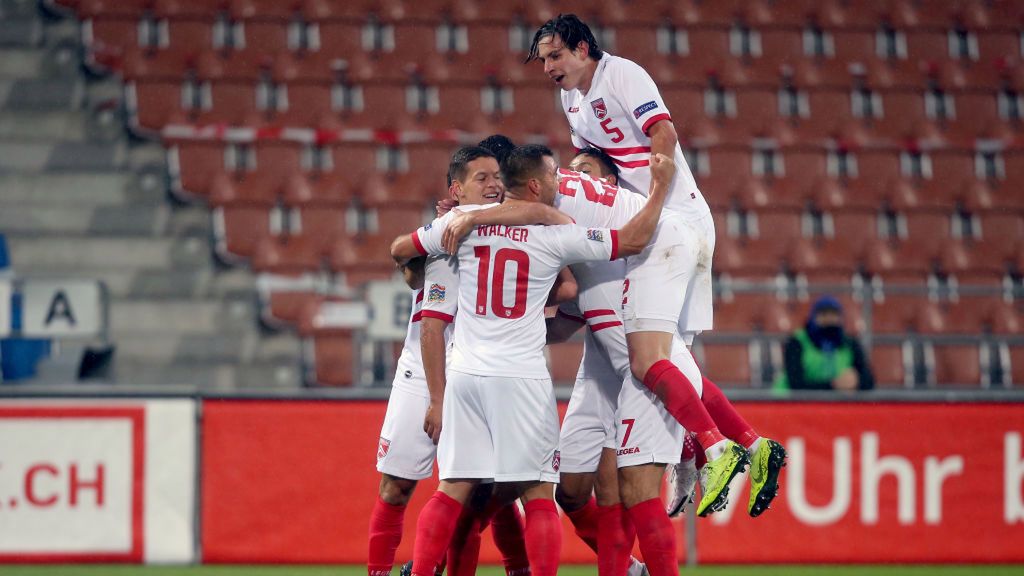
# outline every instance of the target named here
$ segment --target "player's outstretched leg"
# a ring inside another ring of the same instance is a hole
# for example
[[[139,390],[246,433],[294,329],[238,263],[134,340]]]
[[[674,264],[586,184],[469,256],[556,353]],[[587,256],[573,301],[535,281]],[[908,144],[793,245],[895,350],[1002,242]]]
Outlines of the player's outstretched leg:
[[[697,454],[701,451],[693,434],[687,432],[684,437],[684,442],[680,462],[671,466],[667,476],[668,492],[666,511],[670,518],[677,516],[685,510],[686,504],[693,501],[700,468],[697,464]]]
[[[724,509],[728,502],[729,484],[736,474],[743,472],[749,462],[749,457],[746,450],[734,442],[729,441],[726,453],[714,460],[710,460],[701,472],[702,488],[702,497],[697,509],[697,515],[702,516]]]
[[[371,514],[369,529],[368,576],[390,576],[394,563],[395,554],[402,538],[405,512],[407,503],[416,485],[416,481],[391,476],[384,473],[381,481],[378,498]]]
[[[751,459],[750,484],[750,495],[748,509],[750,516],[755,517],[764,512],[777,494],[778,480],[781,470],[785,466],[786,452],[782,445],[777,441],[761,437],[745,420],[722,392],[719,387],[707,378],[703,378],[703,388],[702,400],[709,413],[725,436],[742,445],[748,452]]]

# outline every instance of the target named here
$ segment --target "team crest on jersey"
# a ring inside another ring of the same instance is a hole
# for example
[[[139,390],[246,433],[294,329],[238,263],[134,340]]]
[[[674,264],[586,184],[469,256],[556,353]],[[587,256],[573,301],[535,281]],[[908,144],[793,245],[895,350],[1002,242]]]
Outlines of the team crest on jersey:
[[[444,302],[446,297],[446,286],[435,283],[430,286],[428,293],[428,302]]]
[[[603,230],[591,229],[587,229],[587,239],[598,242],[604,242],[603,234]]]
[[[650,101],[634,109],[633,114],[636,120],[638,119],[646,113],[658,108],[658,104],[654,101]]]
[[[560,467],[560,451],[556,450],[553,454],[551,467],[553,471],[558,472]]]
[[[603,120],[607,116],[608,112],[607,108],[603,100],[603,97],[591,102],[592,109],[595,115],[599,120]]]
[[[389,450],[391,441],[383,437],[380,437],[378,446],[377,459],[378,461],[384,458],[387,454]]]

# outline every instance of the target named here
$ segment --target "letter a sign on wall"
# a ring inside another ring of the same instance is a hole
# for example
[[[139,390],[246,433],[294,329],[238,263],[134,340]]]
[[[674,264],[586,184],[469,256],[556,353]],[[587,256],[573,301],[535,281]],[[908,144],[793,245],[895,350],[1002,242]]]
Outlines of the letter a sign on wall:
[[[27,336],[38,337],[86,337],[98,335],[103,330],[103,295],[101,287],[98,282],[90,280],[69,280],[65,281],[26,281],[22,287],[24,307],[22,332]]]

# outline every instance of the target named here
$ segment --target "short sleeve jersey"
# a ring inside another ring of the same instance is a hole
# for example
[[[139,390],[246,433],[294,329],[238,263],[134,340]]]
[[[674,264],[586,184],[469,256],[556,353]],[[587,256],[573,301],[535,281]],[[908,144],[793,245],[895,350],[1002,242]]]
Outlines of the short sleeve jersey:
[[[425,283],[423,289],[414,291],[413,304],[402,351],[396,365],[396,375],[393,387],[424,397],[429,397],[423,367],[420,338],[421,332],[421,321],[424,316],[438,317],[449,322],[444,332],[446,348],[450,342],[453,331],[452,323],[456,310],[457,270],[448,258],[430,258],[425,268]]]
[[[471,374],[541,379],[550,377],[543,354],[545,340],[544,305],[561,267],[578,262],[616,259],[618,255],[617,229],[587,228],[574,225],[509,227],[497,225],[478,227],[470,232],[458,249],[459,290],[458,307],[461,312],[454,334],[449,369]],[[443,231],[455,213],[450,213],[413,232],[413,242],[421,253],[427,255],[443,254],[441,243]],[[493,205],[473,207],[486,208]]]
[[[594,146],[608,153],[620,169],[620,185],[647,197],[651,182],[650,166],[651,140],[649,132],[651,126],[661,120],[671,120],[671,115],[654,82],[644,69],[632,61],[606,53],[598,63],[589,91],[585,94],[578,89],[561,92],[562,105],[569,123],[573,142],[576,147]],[[677,142],[673,158],[677,168],[666,202],[666,208],[678,213],[688,220],[698,220],[711,212],[697,185]]]
[[[645,197],[632,191],[609,184],[603,180],[595,179],[586,174],[569,170],[559,169],[559,190],[555,197],[554,206],[572,218],[579,225],[593,227],[621,228],[638,212],[642,209],[646,201]]]

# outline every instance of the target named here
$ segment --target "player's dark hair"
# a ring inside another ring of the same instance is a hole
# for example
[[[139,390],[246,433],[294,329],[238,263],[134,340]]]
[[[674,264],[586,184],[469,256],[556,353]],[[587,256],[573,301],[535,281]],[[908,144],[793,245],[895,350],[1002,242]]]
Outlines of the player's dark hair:
[[[447,181],[449,188],[454,180],[462,181],[466,178],[468,170],[469,163],[480,158],[495,158],[495,154],[485,148],[478,146],[466,146],[459,149],[453,154],[449,165]]]
[[[605,151],[595,147],[587,147],[578,151],[576,156],[585,155],[589,156],[599,161],[603,166],[605,174],[615,176],[618,181],[620,170],[610,155],[608,155]]]
[[[494,134],[477,143],[479,147],[486,149],[493,153],[500,164],[516,146],[514,142],[508,137],[502,134]]]
[[[557,35],[568,49],[575,50],[581,42],[586,42],[589,47],[589,57],[595,60],[600,60],[604,54],[590,28],[574,14],[561,14],[543,24],[536,32],[533,38],[530,49],[525,62],[528,63],[539,57],[539,43],[544,37]]]
[[[545,156],[554,156],[553,152],[548,147],[537,144],[529,144],[517,147],[510,152],[501,165],[501,176],[506,188],[510,190],[524,186],[528,180],[536,176],[543,168]]]

